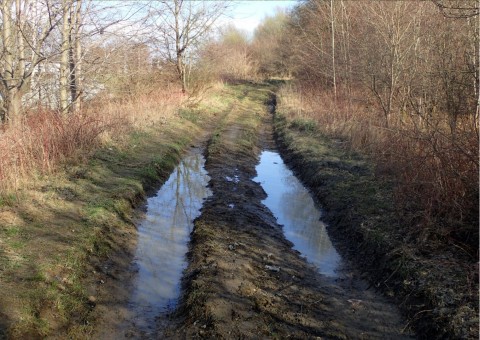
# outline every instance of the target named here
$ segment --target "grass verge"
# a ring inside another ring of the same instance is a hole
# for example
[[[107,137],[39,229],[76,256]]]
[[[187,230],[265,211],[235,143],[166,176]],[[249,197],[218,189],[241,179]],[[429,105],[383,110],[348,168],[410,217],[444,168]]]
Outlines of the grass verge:
[[[409,326],[413,326],[420,337],[451,338],[478,338],[478,278],[471,274],[476,263],[459,251],[448,249],[417,248],[418,243],[412,242],[402,230],[398,211],[393,202],[393,184],[375,178],[373,166],[367,159],[348,150],[342,141],[329,139],[322,135],[316,127],[314,122],[289,120],[282,112],[277,112],[275,119],[276,138],[286,161],[318,199],[325,210],[325,218],[331,234],[340,247],[342,253],[361,265],[368,273],[374,285],[396,300],[409,318]]]
[[[0,304],[0,338],[87,338],[92,336],[95,323],[95,294],[103,283],[98,277],[99,267],[113,252],[124,251],[129,239],[134,239],[136,234],[133,222],[136,216],[136,209],[144,200],[145,196],[165,181],[191,142],[207,132],[220,118],[225,105],[212,97],[208,103],[184,110],[161,124],[155,124],[148,128],[135,129],[121,138],[121,142],[110,141],[98,148],[86,162],[67,161],[60,170],[48,175],[40,175],[0,200]]]

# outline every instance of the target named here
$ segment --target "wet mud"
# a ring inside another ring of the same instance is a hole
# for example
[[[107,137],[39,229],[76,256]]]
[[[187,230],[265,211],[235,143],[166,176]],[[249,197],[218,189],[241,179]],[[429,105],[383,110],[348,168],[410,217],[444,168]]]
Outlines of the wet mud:
[[[338,278],[321,275],[314,265],[310,264],[285,236],[284,231],[271,212],[262,202],[267,196],[261,185],[253,180],[256,175],[255,167],[262,149],[274,149],[271,115],[264,107],[261,112],[233,112],[216,138],[215,152],[208,152],[206,168],[211,179],[209,184],[212,194],[205,202],[201,216],[195,220],[188,257],[190,261],[183,280],[183,293],[178,310],[171,315],[171,324],[161,332],[163,338],[312,338],[403,339],[412,337],[396,307],[367,285],[355,272],[344,265]],[[255,127],[242,123],[242,117],[251,113],[260,122]],[[244,144],[244,136],[257,136],[251,144]]]
[[[205,155],[211,195],[204,201],[200,216],[195,219],[188,246],[187,265],[181,280],[181,295],[178,301],[166,299],[168,307],[156,305],[147,306],[144,312],[135,297],[141,287],[141,266],[132,265],[132,257],[141,245],[143,239],[128,235],[123,236],[124,243],[119,244],[119,256],[112,256],[109,261],[97,264],[93,272],[102,288],[91,294],[103,303],[91,302],[97,316],[97,331],[91,338],[112,339],[124,338],[147,339],[181,339],[208,338],[225,339],[248,338],[405,339],[414,337],[394,305],[377,292],[346,262],[337,263],[325,273],[321,263],[311,259],[305,249],[287,240],[288,229],[278,221],[267,207],[267,194],[261,186],[256,169],[262,150],[276,150],[272,129],[272,115],[264,104],[270,92],[252,86],[245,90],[210,139]],[[156,290],[162,284],[158,281],[150,285]],[[153,263],[151,269],[162,265]],[[151,243],[146,249],[157,246]],[[292,196],[286,200],[297,200]],[[174,291],[179,288],[175,282]]]

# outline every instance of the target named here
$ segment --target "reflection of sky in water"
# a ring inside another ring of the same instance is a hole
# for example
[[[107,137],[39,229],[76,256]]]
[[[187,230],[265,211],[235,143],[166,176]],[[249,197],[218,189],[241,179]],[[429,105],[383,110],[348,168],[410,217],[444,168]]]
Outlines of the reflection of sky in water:
[[[182,272],[186,267],[186,260],[185,255],[188,250],[189,236],[193,226],[193,221],[200,213],[204,198],[212,194],[207,187],[208,179],[207,173],[203,167],[205,162],[201,154],[197,154],[184,159],[170,176],[168,180],[158,192],[156,196],[148,199],[146,216],[138,228],[138,243],[135,256],[135,262],[139,270],[134,283],[134,291],[130,304],[137,317],[141,316],[141,320],[136,320],[140,325],[147,326],[154,323],[154,318],[162,312],[175,305],[180,293],[180,281]]]
[[[317,266],[320,273],[332,277],[336,276],[335,271],[340,263],[340,257],[334,248],[327,234],[324,223],[320,220],[321,216],[320,210],[316,207],[310,194],[302,184],[284,164],[279,154],[274,152],[264,151],[261,155],[259,164],[256,168],[258,176],[254,179],[260,183],[268,196],[263,202],[272,212],[277,219],[278,223],[284,226],[283,230],[286,236],[294,245],[294,249],[300,251],[302,255],[306,256],[307,260]]]

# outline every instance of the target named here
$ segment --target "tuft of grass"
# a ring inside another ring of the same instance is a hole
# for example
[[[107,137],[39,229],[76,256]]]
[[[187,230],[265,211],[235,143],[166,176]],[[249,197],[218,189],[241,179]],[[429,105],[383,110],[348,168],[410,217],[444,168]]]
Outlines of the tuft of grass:
[[[0,194],[0,207],[3,206],[11,207],[15,205],[16,202],[18,201],[17,196],[15,193],[9,192],[8,193]]]
[[[198,122],[201,118],[201,112],[200,112],[197,110],[190,108],[183,108],[179,110],[179,113],[178,113],[181,118],[189,121],[193,123],[198,123]]]
[[[4,233],[6,237],[13,237],[19,235],[21,231],[20,227],[16,226],[11,226],[4,229]]]
[[[292,129],[296,129],[300,131],[309,132],[315,132],[317,129],[317,125],[315,121],[311,119],[297,118],[296,118],[291,121],[290,126]]]

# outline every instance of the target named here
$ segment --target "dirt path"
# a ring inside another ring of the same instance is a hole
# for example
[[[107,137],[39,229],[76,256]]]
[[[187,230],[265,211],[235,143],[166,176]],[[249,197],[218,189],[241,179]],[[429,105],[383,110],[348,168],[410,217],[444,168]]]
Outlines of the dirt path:
[[[164,333],[163,337],[210,338],[261,338],[265,337],[294,338],[374,338],[383,339],[408,338],[410,334],[401,333],[405,324],[394,307],[378,295],[365,289],[361,281],[349,275],[337,282],[322,276],[299,255],[284,237],[281,228],[270,213],[260,201],[266,196],[260,185],[252,181],[260,149],[273,147],[270,115],[263,104],[268,96],[266,92],[252,94],[253,88],[249,88],[244,94],[209,147],[206,167],[211,178],[210,186],[214,194],[205,203],[201,216],[196,220],[189,255],[190,263],[184,279],[184,292],[181,309],[173,319],[174,326]]]

